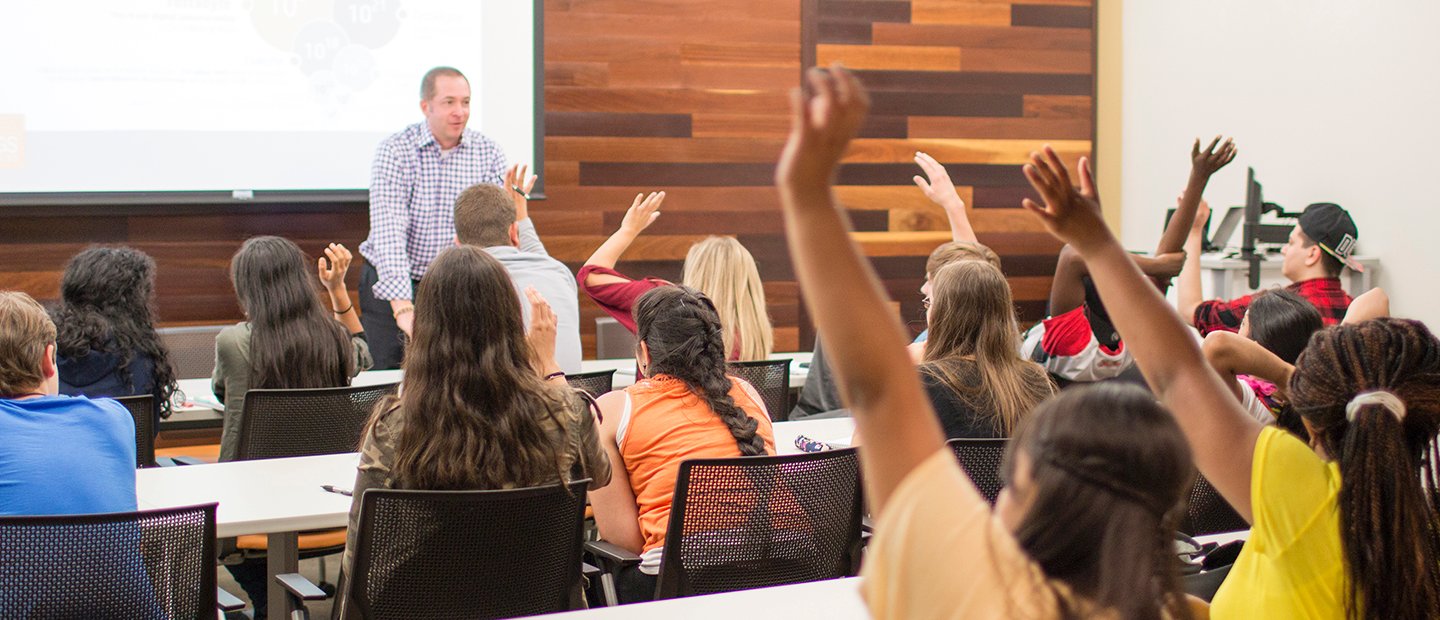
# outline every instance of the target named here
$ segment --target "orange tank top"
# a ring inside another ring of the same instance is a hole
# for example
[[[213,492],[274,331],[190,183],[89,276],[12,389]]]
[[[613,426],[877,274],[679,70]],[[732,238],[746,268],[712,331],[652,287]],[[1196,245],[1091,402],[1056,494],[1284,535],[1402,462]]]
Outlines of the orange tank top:
[[[644,537],[643,552],[663,546],[681,462],[689,459],[739,457],[740,453],[734,438],[725,424],[704,401],[691,392],[681,380],[664,375],[643,380],[625,389],[630,404],[620,424],[623,435],[619,440],[619,448],[637,504],[640,530]],[[771,422],[745,382],[730,376],[732,386],[729,394],[739,407],[758,422],[757,433],[764,441],[767,454],[775,455],[774,436]]]

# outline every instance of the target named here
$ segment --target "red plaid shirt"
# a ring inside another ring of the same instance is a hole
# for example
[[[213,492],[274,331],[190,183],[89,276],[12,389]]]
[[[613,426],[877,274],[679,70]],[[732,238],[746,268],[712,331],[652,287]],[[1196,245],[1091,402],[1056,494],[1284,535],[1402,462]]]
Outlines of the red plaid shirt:
[[[1325,326],[1338,324],[1344,317],[1352,298],[1343,289],[1338,277],[1312,279],[1292,284],[1286,288],[1311,302],[1318,310]],[[1203,335],[1215,331],[1237,332],[1254,295],[1247,295],[1230,301],[1216,300],[1202,302],[1195,310],[1193,322]]]

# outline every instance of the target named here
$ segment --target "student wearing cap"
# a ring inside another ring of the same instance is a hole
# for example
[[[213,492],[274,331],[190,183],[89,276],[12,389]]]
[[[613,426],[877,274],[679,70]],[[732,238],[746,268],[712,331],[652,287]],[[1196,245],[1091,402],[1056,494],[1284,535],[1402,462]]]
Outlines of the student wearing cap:
[[[1347,211],[1334,203],[1316,203],[1308,206],[1302,214],[1288,241],[1282,248],[1282,274],[1292,282],[1287,288],[1309,301],[1318,309],[1325,326],[1338,324],[1344,317],[1352,298],[1342,287],[1339,276],[1345,267],[1359,271],[1364,269],[1351,258],[1358,238],[1357,227]],[[1200,278],[1182,275],[1177,294],[1182,317],[1189,317],[1194,326],[1203,334],[1219,330],[1237,333],[1254,295],[1246,295],[1229,301],[1219,300],[1203,301]],[[1188,257],[1185,271],[1198,274],[1198,252]]]

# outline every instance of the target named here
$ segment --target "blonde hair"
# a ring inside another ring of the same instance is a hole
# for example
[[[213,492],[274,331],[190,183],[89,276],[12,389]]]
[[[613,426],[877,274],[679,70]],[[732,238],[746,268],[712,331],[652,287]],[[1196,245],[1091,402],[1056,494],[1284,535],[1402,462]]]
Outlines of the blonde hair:
[[[15,395],[35,389],[45,382],[41,361],[47,346],[55,343],[57,335],[56,327],[42,306],[26,293],[13,291],[0,291],[0,395]]]
[[[1009,286],[1001,272],[987,262],[967,260],[944,265],[934,274],[931,317],[922,370],[934,377],[955,393],[980,415],[988,415],[994,428],[1007,437],[1014,432],[1022,418],[1054,392],[1053,384],[1042,367],[1019,356],[1019,331]]]
[[[712,236],[693,245],[688,251],[683,268],[682,283],[703,292],[714,304],[718,313],[727,357],[737,350],[736,338],[739,338],[738,361],[766,360],[773,348],[773,330],[766,308],[766,298],[753,256],[733,237]]]
[[[959,242],[953,241],[940,244],[928,257],[925,270],[927,277],[932,277],[942,267],[951,263],[966,260],[971,260],[987,262],[1001,271],[1000,257],[991,248],[977,242]]]

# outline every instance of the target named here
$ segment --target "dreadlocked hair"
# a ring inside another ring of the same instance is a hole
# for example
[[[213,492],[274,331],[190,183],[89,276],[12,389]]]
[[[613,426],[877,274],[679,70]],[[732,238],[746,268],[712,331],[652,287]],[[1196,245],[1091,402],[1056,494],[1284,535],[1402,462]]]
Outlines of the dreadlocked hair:
[[[1291,403],[1311,428],[1312,440],[1339,464],[1342,481],[1337,503],[1347,574],[1346,618],[1361,619],[1440,617],[1440,534],[1437,530],[1436,498],[1428,489],[1439,489],[1433,443],[1440,428],[1440,341],[1419,321],[1384,318],[1353,325],[1332,327],[1316,333],[1297,360],[1290,386]],[[1380,404],[1350,404],[1358,395],[1376,391],[1390,393],[1402,403],[1396,410]]]
[[[730,395],[732,384],[726,372],[726,352],[720,320],[715,307],[708,297],[689,286],[677,285],[660,287],[647,292],[638,299],[633,310],[637,326],[637,338],[648,347],[650,361],[645,371],[650,376],[664,374],[681,381],[726,424],[735,440],[742,456],[753,456],[766,454],[764,439],[757,434],[758,422],[738,406]]]

